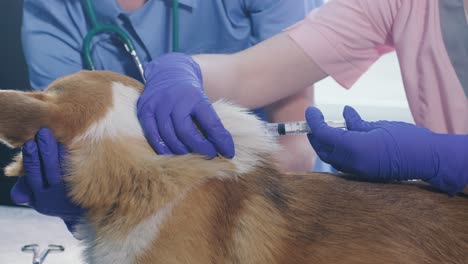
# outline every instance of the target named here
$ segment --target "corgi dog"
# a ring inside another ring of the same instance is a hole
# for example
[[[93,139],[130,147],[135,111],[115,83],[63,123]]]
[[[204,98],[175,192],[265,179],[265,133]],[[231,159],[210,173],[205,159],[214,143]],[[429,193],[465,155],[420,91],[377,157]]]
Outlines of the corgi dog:
[[[468,263],[468,196],[462,194],[454,197],[432,190],[428,185],[418,182],[384,184],[365,182],[344,174],[304,173],[282,173],[276,167],[273,155],[280,151],[275,138],[265,132],[264,123],[244,109],[225,102],[214,102],[215,109],[234,140],[237,155],[232,159],[217,157],[210,160],[200,155],[165,156],[156,154],[146,141],[136,115],[136,103],[144,86],[137,81],[119,74],[105,71],[83,71],[54,81],[44,92],[0,91],[0,139],[11,147],[18,147],[32,138],[41,127],[49,127],[56,137],[68,150],[67,167],[64,181],[70,188],[69,197],[86,209],[86,216],[76,228],[75,234],[83,239],[86,248],[84,253],[87,263],[153,264],[190,263],[269,263],[314,263],[370,263]],[[22,175],[21,157],[6,169],[7,175]]]

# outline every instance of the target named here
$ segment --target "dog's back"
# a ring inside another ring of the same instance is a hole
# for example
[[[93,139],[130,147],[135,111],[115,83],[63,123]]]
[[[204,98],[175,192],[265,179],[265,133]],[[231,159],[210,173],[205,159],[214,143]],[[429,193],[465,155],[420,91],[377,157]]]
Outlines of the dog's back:
[[[70,186],[70,194],[73,200],[86,208],[88,213],[76,232],[88,247],[85,253],[89,263],[396,263],[466,263],[468,259],[468,199],[464,196],[452,197],[430,190],[423,183],[385,184],[361,182],[343,176],[313,173],[303,174],[283,174],[276,170],[272,156],[278,149],[274,138],[266,134],[262,123],[239,108],[222,102],[214,104],[226,128],[233,134],[237,154],[231,161],[220,157],[210,160],[198,155],[172,156],[157,156],[146,142],[136,117],[135,104],[143,86],[134,80],[109,72],[81,72],[55,82],[43,93],[0,92],[0,102],[7,111],[0,112],[0,139],[14,146],[20,146],[24,141],[32,138],[39,127],[50,127],[60,142],[64,143],[69,150],[68,174],[64,179]],[[11,175],[19,173],[21,166],[11,166],[8,171]]]
[[[369,183],[351,180],[346,176],[314,173],[296,174],[280,174],[273,170],[263,169],[256,176],[241,178],[236,181],[211,180],[190,193],[173,211],[157,241],[140,259],[141,263],[419,263],[468,263],[468,205],[466,196],[452,197],[426,189],[425,184],[391,184]]]

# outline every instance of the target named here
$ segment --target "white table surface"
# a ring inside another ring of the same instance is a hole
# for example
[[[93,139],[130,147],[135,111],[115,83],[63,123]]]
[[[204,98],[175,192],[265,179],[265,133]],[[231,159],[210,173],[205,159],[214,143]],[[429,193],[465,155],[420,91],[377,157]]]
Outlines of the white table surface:
[[[58,244],[65,247],[65,251],[60,253],[50,253],[45,259],[44,264],[68,264],[83,263],[81,256],[82,248],[79,243],[68,231],[66,227],[60,219],[46,216],[40,214],[31,209],[27,208],[0,206],[0,264],[28,264],[32,263],[33,256],[32,252],[26,253],[21,251],[22,246],[29,244],[39,244],[42,249],[46,248],[50,244]]]

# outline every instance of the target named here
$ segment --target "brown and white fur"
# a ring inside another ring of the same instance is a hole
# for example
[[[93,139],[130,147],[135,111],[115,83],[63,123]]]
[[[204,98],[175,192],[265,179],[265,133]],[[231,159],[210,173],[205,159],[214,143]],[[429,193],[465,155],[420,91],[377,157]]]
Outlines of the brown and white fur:
[[[278,149],[275,139],[265,134],[262,122],[238,107],[222,102],[214,103],[215,109],[234,139],[237,154],[231,161],[220,157],[210,160],[195,154],[180,156],[157,156],[146,141],[137,119],[135,105],[143,86],[139,82],[115,73],[83,71],[55,81],[43,92],[0,91],[0,138],[10,146],[20,146],[27,140],[32,139],[40,127],[49,127],[61,143],[65,144],[69,151],[66,180],[70,188],[70,197],[86,209],[88,213],[76,232],[86,244],[86,260],[90,263],[321,263],[468,263],[468,198],[464,195],[453,197],[431,190],[423,183],[389,184],[361,182],[346,176],[316,173],[299,173],[283,174],[278,171],[272,156]],[[21,158],[6,169],[13,176],[21,173]]]

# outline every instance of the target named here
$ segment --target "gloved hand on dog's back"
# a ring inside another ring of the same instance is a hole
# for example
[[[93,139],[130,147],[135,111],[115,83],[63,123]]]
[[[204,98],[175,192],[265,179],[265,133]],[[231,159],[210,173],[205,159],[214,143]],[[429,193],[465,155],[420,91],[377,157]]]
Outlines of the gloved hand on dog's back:
[[[353,108],[346,106],[343,113],[347,126],[347,130],[332,128],[327,125],[321,112],[316,108],[312,107],[307,109],[306,118],[312,132],[307,137],[321,159],[330,164],[340,171],[364,177],[369,180],[403,180],[418,179],[426,181],[435,187],[452,195],[463,191],[464,186],[468,184],[468,135],[451,135],[434,133],[425,128],[402,122],[391,122],[387,121],[369,122],[363,121],[357,112]]]
[[[37,134],[35,140],[31,140],[25,143],[22,148],[23,162],[23,167],[25,172],[25,176],[20,177],[14,186],[11,191],[11,200],[17,204],[27,205],[33,208],[40,213],[46,215],[60,217],[65,223],[68,229],[72,232],[74,227],[83,215],[84,211],[80,206],[72,202],[67,195],[67,188],[63,181],[64,173],[62,166],[66,153],[63,145],[57,143],[52,133],[49,129],[41,128]]]
[[[224,127],[203,90],[201,71],[199,65],[189,56],[179,53],[168,53],[145,65],[145,75],[146,83],[145,88],[137,104],[137,114],[146,138],[155,151],[159,154],[185,154],[193,152],[201,154],[211,158],[215,157],[218,153],[230,159],[234,156],[234,147],[233,140],[230,134]]]

